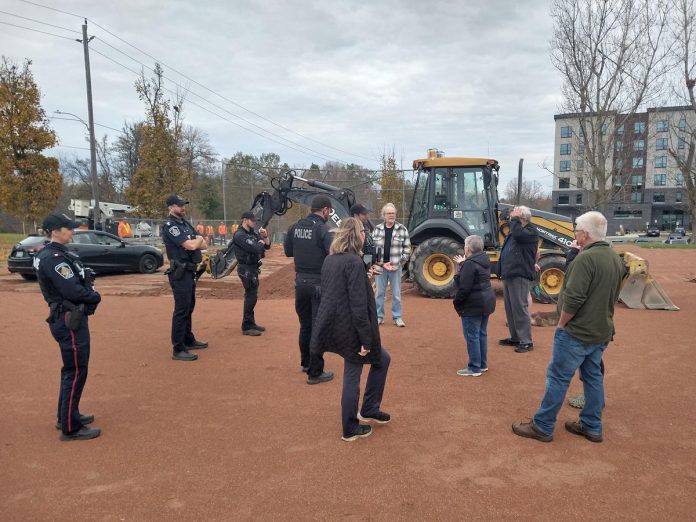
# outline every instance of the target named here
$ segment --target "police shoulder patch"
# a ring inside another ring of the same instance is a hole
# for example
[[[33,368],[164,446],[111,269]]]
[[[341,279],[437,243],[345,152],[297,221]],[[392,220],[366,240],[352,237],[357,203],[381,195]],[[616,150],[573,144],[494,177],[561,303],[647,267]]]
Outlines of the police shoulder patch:
[[[174,226],[169,229],[169,231],[173,237],[178,237],[181,233],[181,232],[177,226]]]
[[[63,262],[55,266],[55,271],[62,277],[67,280],[67,279],[71,279],[74,275],[73,271],[69,264],[65,262]]]

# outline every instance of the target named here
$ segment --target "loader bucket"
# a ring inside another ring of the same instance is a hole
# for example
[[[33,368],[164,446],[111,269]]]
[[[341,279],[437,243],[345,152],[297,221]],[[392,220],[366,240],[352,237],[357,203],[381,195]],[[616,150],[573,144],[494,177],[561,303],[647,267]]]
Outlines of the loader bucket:
[[[649,273],[648,261],[630,252],[621,252],[620,254],[624,260],[624,263],[627,269],[627,275],[624,279],[619,296],[619,300],[623,302],[628,308],[637,309],[670,310],[675,311],[680,310],[673,303],[664,290],[654,278]]]

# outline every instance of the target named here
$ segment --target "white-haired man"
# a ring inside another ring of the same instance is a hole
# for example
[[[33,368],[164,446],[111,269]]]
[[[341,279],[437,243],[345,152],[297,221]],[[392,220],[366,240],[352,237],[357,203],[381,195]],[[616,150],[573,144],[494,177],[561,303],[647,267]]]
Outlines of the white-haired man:
[[[602,442],[602,412],[604,401],[603,376],[600,368],[603,353],[612,337],[614,330],[613,320],[614,306],[618,298],[624,271],[624,263],[606,241],[607,220],[601,213],[590,211],[576,218],[575,236],[582,251],[567,269],[558,303],[559,322],[555,333],[552,357],[547,370],[546,387],[542,402],[531,422],[515,422],[512,427],[514,434],[548,443],[552,440],[558,412],[563,404],[569,384],[575,372],[579,367],[586,399],[578,422],[570,421],[565,423],[566,430],[594,442]]]
[[[384,305],[385,301],[387,284],[391,285],[391,316],[395,325],[399,327],[406,327],[402,317],[401,294],[401,278],[403,266],[409,258],[411,246],[408,230],[404,225],[396,221],[396,206],[392,203],[386,203],[382,209],[383,223],[377,225],[373,232],[374,246],[375,250],[382,253],[382,272],[375,275],[377,290],[376,296],[377,314],[379,324],[383,324],[385,315]]]

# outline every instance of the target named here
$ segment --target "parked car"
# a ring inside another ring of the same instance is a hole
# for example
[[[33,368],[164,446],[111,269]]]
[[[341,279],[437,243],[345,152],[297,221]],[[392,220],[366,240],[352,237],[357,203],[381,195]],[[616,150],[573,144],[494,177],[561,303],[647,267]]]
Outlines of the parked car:
[[[668,239],[664,241],[664,243],[669,244],[690,244],[692,238],[677,234],[669,234]]]
[[[646,236],[651,237],[659,237],[660,235],[660,229],[656,227],[649,227],[646,232]]]
[[[686,232],[684,227],[676,227],[674,231],[674,234],[684,237],[686,236]]]
[[[77,254],[84,265],[92,269],[98,274],[114,272],[129,272],[152,273],[158,270],[163,264],[163,255],[157,248],[147,245],[133,245],[111,234],[105,232],[92,230],[76,230],[73,237],[73,241],[67,245],[68,249]],[[36,279],[33,263],[34,254],[44,248],[47,242],[45,237],[31,235],[13,247],[8,260],[8,268],[11,273],[19,273],[24,279]]]

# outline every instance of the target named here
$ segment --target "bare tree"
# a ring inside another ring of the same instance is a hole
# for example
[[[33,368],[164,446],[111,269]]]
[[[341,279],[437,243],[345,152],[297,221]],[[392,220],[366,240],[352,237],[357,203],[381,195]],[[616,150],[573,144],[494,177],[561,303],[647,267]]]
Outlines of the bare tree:
[[[520,203],[531,208],[542,210],[551,210],[551,200],[550,195],[539,181],[535,180],[523,180],[521,190],[521,194]],[[512,204],[517,204],[517,199],[518,187],[516,179],[511,179],[505,186],[502,193],[505,201]]]
[[[694,91],[696,84],[696,10],[693,0],[676,0],[674,14],[675,39],[674,54],[679,65],[681,80],[677,85],[681,86],[676,95],[691,109],[683,115],[683,119],[678,126],[677,141],[676,146],[670,147],[669,153],[676,161],[686,195],[686,203],[691,215],[691,221],[692,231],[696,220],[696,119],[694,115],[696,111],[696,95]],[[680,153],[680,146],[682,146],[685,153]]]
[[[581,127],[574,130],[578,142],[584,150],[583,158],[586,164],[583,176],[583,185],[593,197],[589,205],[605,212],[611,199],[612,161],[616,137],[614,128],[619,128],[635,114],[640,107],[655,100],[660,92],[662,74],[668,67],[664,37],[668,21],[667,0],[554,0],[550,11],[554,22],[554,34],[550,43],[552,64],[563,74],[562,111],[576,115]]]

